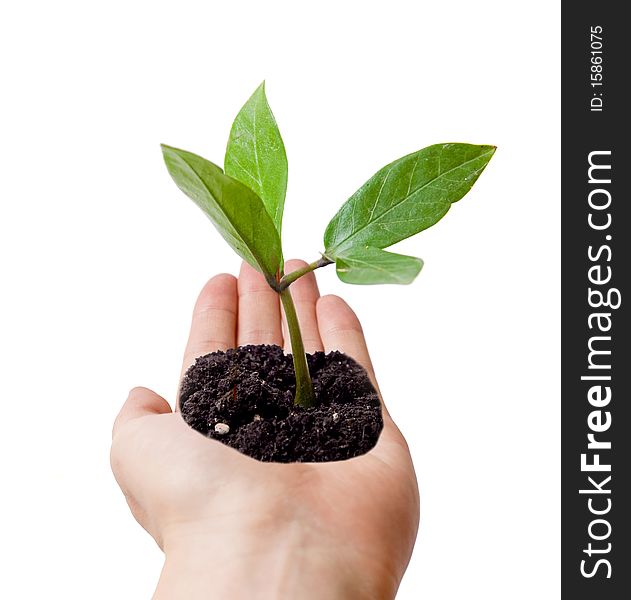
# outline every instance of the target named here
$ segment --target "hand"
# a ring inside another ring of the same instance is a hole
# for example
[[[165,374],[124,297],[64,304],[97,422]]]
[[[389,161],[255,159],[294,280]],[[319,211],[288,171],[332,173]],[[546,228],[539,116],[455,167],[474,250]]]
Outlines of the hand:
[[[417,485],[411,458],[404,438],[384,408],[384,429],[375,448],[363,456],[342,462],[281,464],[261,463],[192,430],[161,396],[145,388],[133,389],[114,424],[111,460],[113,471],[135,518],[154,538],[165,553],[165,564],[154,598],[194,600],[208,598],[355,600],[393,598],[410,557],[418,528],[419,503]],[[230,275],[217,275],[206,284],[195,306],[183,371],[200,355],[245,344],[277,344],[289,350],[278,297],[255,270],[244,264],[238,280]],[[360,323],[348,305],[336,296],[320,297],[315,278],[312,272],[291,285],[307,352],[340,350],[362,364],[377,385]],[[287,273],[306,265],[301,261],[289,261]]]

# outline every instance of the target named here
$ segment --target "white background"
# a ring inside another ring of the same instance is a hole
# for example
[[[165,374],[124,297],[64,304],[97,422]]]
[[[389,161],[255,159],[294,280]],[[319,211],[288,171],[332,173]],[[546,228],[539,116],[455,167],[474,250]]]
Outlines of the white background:
[[[212,273],[238,270],[238,260],[200,212],[173,185],[161,160],[160,141],[193,150],[221,164],[232,118],[263,78],[289,153],[290,179],[285,216],[285,256],[316,259],[326,224],[342,202],[371,174],[393,159],[432,143],[458,141],[498,145],[499,150],[471,193],[434,228],[399,245],[399,250],[425,258],[425,269],[411,287],[352,287],[338,282],[333,271],[321,272],[321,292],[343,294],[362,319],[386,402],[410,443],[421,487],[422,524],[415,552],[399,593],[400,600],[559,598],[559,9],[556,2],[534,1],[522,6],[504,1],[378,2],[166,2],[60,2],[7,3],[0,11],[0,49],[3,91],[0,100],[0,284],[2,525],[0,596],[4,598],[135,599],[151,596],[163,560],[160,551],[132,518],[108,468],[111,423],[130,387],[144,384],[173,400],[192,306],[199,288]]]

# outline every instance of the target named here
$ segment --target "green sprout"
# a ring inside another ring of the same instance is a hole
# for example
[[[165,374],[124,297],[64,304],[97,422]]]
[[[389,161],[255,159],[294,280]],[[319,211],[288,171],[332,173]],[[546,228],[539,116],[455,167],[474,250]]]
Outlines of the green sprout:
[[[345,202],[325,229],[322,257],[299,270],[285,275],[281,238],[281,231],[288,170],[285,149],[277,124],[267,101],[263,82],[256,90],[238,114],[231,129],[224,162],[224,169],[195,154],[162,144],[163,157],[170,174],[179,188],[200,207],[235,252],[265,277],[267,282],[280,296],[286,317],[291,343],[296,379],[295,403],[306,408],[315,406],[315,399],[298,320],[289,287],[300,277],[321,267],[335,263],[338,276],[343,282],[353,284],[410,284],[424,265],[421,259],[385,251],[387,247],[431,227],[445,215],[453,203],[461,199],[471,188],[494,154],[495,146],[451,143],[433,145],[398,159],[378,171]]]

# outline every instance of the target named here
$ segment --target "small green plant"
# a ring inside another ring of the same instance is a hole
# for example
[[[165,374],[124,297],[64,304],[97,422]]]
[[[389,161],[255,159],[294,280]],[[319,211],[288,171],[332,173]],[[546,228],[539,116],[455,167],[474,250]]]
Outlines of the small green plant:
[[[339,279],[349,284],[408,284],[419,274],[423,264],[422,259],[385,251],[387,247],[431,227],[445,215],[453,203],[461,199],[471,188],[494,154],[495,146],[452,143],[433,145],[398,159],[381,169],[348,199],[329,223],[324,234],[324,249],[320,258],[302,269],[288,274],[284,274],[281,232],[288,171],[285,149],[277,124],[267,101],[263,82],[239,112],[231,129],[224,162],[224,169],[193,153],[162,144],[163,156],[168,170],[178,187],[201,208],[231,247],[246,261],[265,276],[267,282],[280,296],[289,329],[296,379],[295,403],[303,407],[313,407],[315,400],[298,321],[289,288],[298,278],[318,268],[335,263]]]

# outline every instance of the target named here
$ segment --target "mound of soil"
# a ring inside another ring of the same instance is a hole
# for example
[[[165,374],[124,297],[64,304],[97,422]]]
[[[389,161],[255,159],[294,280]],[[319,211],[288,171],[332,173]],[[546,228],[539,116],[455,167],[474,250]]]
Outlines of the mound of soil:
[[[306,409],[294,405],[295,379],[291,355],[285,355],[280,347],[267,345],[250,345],[202,356],[189,368],[182,381],[180,403],[182,416],[191,427],[208,437],[215,439],[261,461],[278,462],[318,462],[343,460],[363,454],[373,448],[383,427],[383,422],[379,398],[364,369],[351,358],[339,352],[326,353],[320,352],[307,356],[316,399],[316,407]]]

